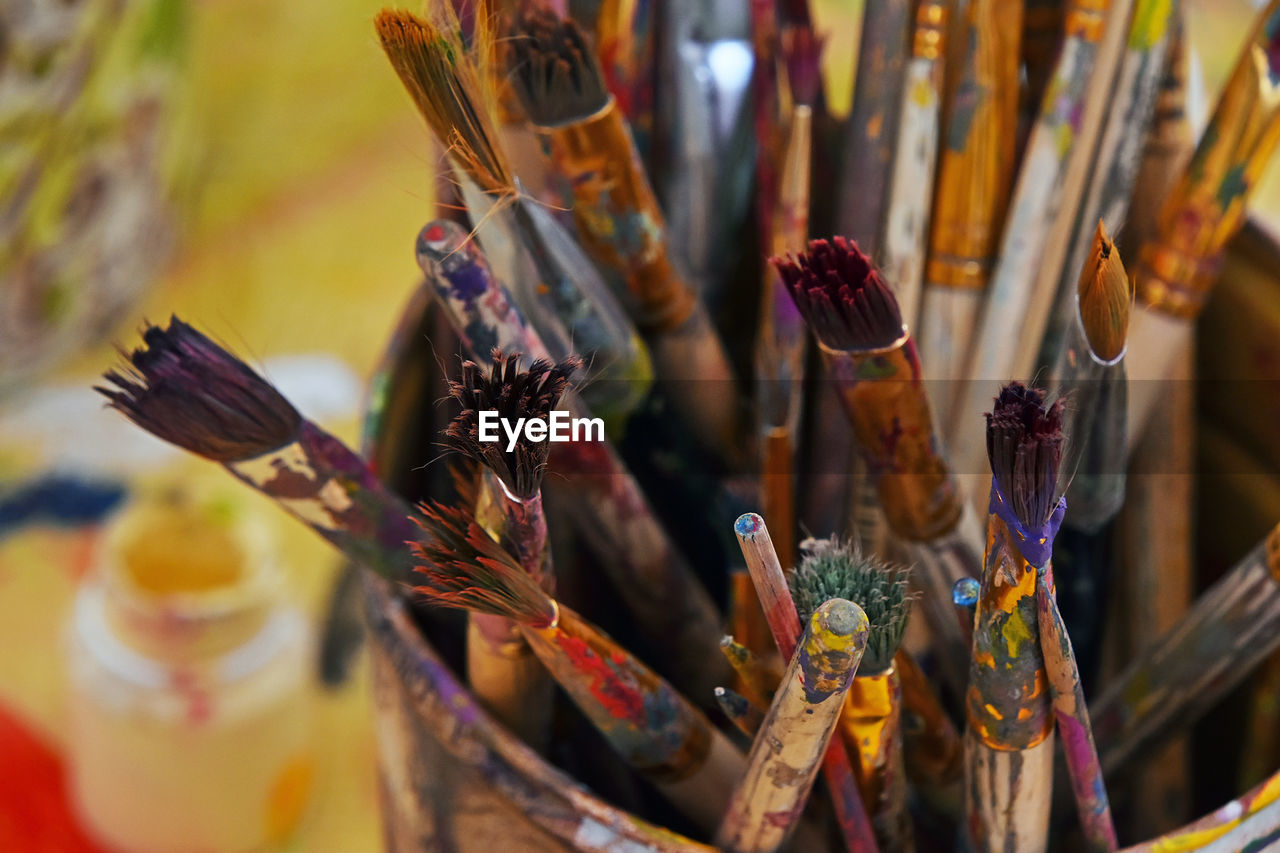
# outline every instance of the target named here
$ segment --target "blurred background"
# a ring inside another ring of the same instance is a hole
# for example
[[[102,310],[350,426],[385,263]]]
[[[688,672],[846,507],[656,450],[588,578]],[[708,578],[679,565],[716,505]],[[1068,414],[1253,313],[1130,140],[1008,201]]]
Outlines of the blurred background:
[[[419,276],[411,248],[419,227],[434,215],[432,188],[441,157],[379,50],[372,29],[376,0],[329,0],[323,3],[185,0],[0,1],[0,433],[0,851],[95,850],[63,794],[68,725],[67,629],[76,585],[102,561],[101,519],[131,496],[184,491],[263,521],[291,603],[318,619],[339,562],[324,543],[215,468],[154,440],[105,407],[89,386],[116,358],[112,342],[132,347],[140,321],[178,315],[250,358],[310,417],[348,442],[357,443],[365,385]],[[277,803],[280,831],[273,850],[357,852],[380,849],[369,694],[363,664],[339,691],[309,685],[315,696],[308,766],[290,776],[294,791]],[[1274,478],[1246,477],[1200,485],[1242,498],[1200,502],[1199,548],[1212,564],[1228,567],[1280,514]],[[1245,0],[1192,0],[1188,29],[1198,65],[1192,76],[1192,109],[1201,121],[1236,54],[1254,8]],[[818,0],[819,28],[828,32],[827,73],[835,111],[848,110],[858,14],[853,0]],[[1201,457],[1245,459],[1232,470],[1246,470],[1258,448],[1236,442],[1210,406],[1200,433]],[[1262,223],[1280,222],[1280,187],[1273,168],[1253,207]],[[1259,329],[1280,327],[1275,298],[1260,306]],[[1213,299],[1234,298],[1229,278]],[[1229,779],[1214,806],[1238,787]],[[114,227],[94,224],[105,209]]]

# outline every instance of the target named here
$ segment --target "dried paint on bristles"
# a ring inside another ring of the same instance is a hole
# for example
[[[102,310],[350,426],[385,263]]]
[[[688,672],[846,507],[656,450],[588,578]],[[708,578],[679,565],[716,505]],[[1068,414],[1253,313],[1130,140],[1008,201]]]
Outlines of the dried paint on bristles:
[[[480,441],[479,422],[481,412],[494,411],[501,420],[514,425],[521,419],[548,420],[583,362],[574,355],[557,364],[541,359],[534,361],[526,371],[520,368],[521,353],[505,355],[495,349],[488,370],[469,360],[463,362],[460,379],[449,383],[451,397],[462,407],[441,436],[445,445],[489,467],[516,497],[526,499],[538,493],[547,465],[550,441],[531,441],[522,429],[511,451],[507,452],[508,438],[501,434],[497,442]]]
[[[460,509],[433,503],[420,505],[421,516],[413,519],[428,536],[424,541],[410,543],[414,556],[422,562],[414,568],[422,576],[422,583],[413,588],[433,603],[444,606],[501,616],[522,624],[543,627],[555,624],[558,610],[554,602],[523,569],[508,549],[491,538],[475,521],[472,515]]]
[[[271,384],[231,353],[174,316],[165,329],[149,324],[142,332],[144,346],[124,355],[130,365],[104,373],[104,379],[114,387],[94,387],[110,400],[110,404],[143,429],[164,440],[209,459],[225,463],[253,458],[296,441],[303,417]]]
[[[508,36],[508,66],[514,88],[532,123],[548,127],[575,122],[593,115],[607,104],[609,96],[600,63],[589,40],[572,20],[561,19],[549,10],[535,8],[521,14]]]
[[[869,259],[853,242],[838,236],[830,240],[812,240],[806,253],[793,257],[771,259],[801,313],[821,343],[833,350],[866,350],[886,347],[900,339],[904,331],[900,309],[895,297]]]
[[[440,9],[441,20],[424,19],[405,11],[384,9],[375,16],[375,25],[383,50],[424,119],[454,160],[486,192],[492,195],[509,196],[515,193],[514,181],[507,161],[498,144],[491,115],[494,101],[485,88],[476,66],[464,45],[457,20],[447,13],[450,3],[433,4]],[[478,27],[473,34],[473,41],[479,41],[484,31]],[[484,56],[489,48],[473,47],[471,51]]]
[[[789,573],[787,580],[798,611],[804,622],[825,602],[831,599],[845,599],[859,605],[866,615],[871,627],[859,672],[866,674],[880,673],[889,668],[901,643],[909,615],[912,598],[908,591],[909,569],[863,554],[857,540],[843,543],[833,536],[823,540],[809,539],[800,544],[803,556],[799,566]]]
[[[822,87],[821,64],[823,41],[809,26],[798,26],[783,31],[782,48],[790,88],[793,100],[796,104],[812,106],[817,102]]]
[[[1062,427],[1064,400],[1059,399],[1050,404],[1044,391],[1013,382],[1002,388],[991,413],[987,414],[987,448],[993,475],[1019,523],[1028,530],[1038,529],[1048,521],[1066,485],[1060,482],[1060,469],[1065,443]]]
[[[1081,272],[1078,284],[1078,298],[1081,321],[1091,350],[1102,361],[1109,362],[1119,357],[1124,350],[1131,307],[1134,297],[1134,288],[1125,270],[1118,250],[1099,221],[1089,256]]]

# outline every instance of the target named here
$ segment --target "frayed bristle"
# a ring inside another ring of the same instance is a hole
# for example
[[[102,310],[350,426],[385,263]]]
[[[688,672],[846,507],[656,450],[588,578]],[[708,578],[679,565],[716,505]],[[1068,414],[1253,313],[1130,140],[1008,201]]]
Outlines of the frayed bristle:
[[[813,106],[818,100],[822,85],[821,66],[822,40],[811,27],[797,26],[786,30],[782,42],[782,49],[787,70],[788,82],[794,103],[801,105]]]
[[[523,429],[511,451],[507,452],[508,438],[503,434],[497,442],[481,441],[479,427],[480,412],[496,411],[500,422],[515,424],[521,419],[547,420],[569,386],[571,379],[581,366],[581,360],[574,355],[557,364],[541,359],[534,361],[526,371],[518,367],[521,357],[518,353],[506,356],[495,349],[489,371],[472,361],[463,361],[461,379],[450,382],[450,394],[462,408],[443,433],[444,444],[489,467],[516,497],[526,499],[538,493],[550,451],[550,441],[530,442]]]
[[[606,105],[609,97],[599,60],[587,38],[573,21],[561,19],[547,9],[532,9],[520,15],[509,36],[508,64],[515,90],[532,122],[541,126],[555,126],[574,122],[592,116]]]
[[[1060,399],[1048,404],[1046,392],[1014,382],[1002,388],[991,413],[987,415],[987,448],[993,475],[1019,523],[1028,530],[1036,530],[1048,521],[1065,486],[1059,481],[1065,438],[1062,430],[1064,401]]]
[[[211,460],[225,463],[251,459],[295,441],[303,418],[273,386],[234,355],[174,316],[166,329],[150,324],[142,331],[144,346],[124,355],[130,366],[103,374],[112,387],[95,387],[114,407],[139,426],[162,439]]]
[[[824,603],[833,598],[847,599],[861,606],[871,624],[868,641],[859,671],[866,674],[880,673],[889,668],[901,643],[909,615],[912,597],[908,592],[909,570],[901,566],[888,564],[862,552],[857,542],[841,543],[835,536],[821,540],[808,539],[801,544],[803,560],[788,576],[788,584],[803,622]]]
[[[471,514],[460,509],[432,503],[420,505],[421,517],[413,519],[429,537],[426,541],[411,543],[412,550],[421,563],[414,568],[425,580],[413,589],[438,605],[501,616],[523,624],[542,628],[555,623],[557,612],[556,604],[521,567],[517,559],[502,545],[492,539],[475,521]]]
[[[1131,306],[1134,295],[1132,284],[1125,270],[1118,250],[1099,221],[1089,257],[1082,270],[1078,283],[1078,303],[1083,328],[1091,350],[1102,361],[1111,362],[1124,351]]]
[[[383,9],[375,18],[375,26],[384,52],[425,120],[454,160],[484,191],[493,195],[508,196],[515,194],[514,181],[505,157],[499,147],[491,116],[492,97],[487,97],[481,77],[470,54],[486,55],[490,49],[473,45],[470,52],[464,47],[457,19],[446,15],[439,22],[418,17],[406,11]],[[484,30],[477,27],[473,34],[473,42],[479,41]],[[435,4],[446,11],[449,3]]]
[[[854,243],[841,237],[810,241],[808,251],[795,257],[771,259],[801,313],[821,343],[833,350],[865,350],[886,347],[900,339],[904,332],[900,309],[896,299],[868,258]]]

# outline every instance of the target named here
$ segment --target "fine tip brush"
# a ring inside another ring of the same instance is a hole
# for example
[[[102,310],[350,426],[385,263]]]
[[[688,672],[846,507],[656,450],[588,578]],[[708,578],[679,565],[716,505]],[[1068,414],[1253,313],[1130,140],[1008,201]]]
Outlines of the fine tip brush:
[[[859,603],[869,621],[869,631],[862,660],[840,718],[839,731],[854,765],[861,793],[882,850],[911,850],[913,833],[908,808],[903,746],[901,678],[895,666],[910,612],[911,596],[908,591],[909,572],[905,567],[888,564],[862,552],[858,541],[843,543],[835,537],[821,540],[810,539],[800,544],[804,556],[787,580],[800,615],[807,617],[826,601],[835,597]]]
[[[449,382],[450,395],[460,409],[442,434],[443,444],[486,467],[473,503],[476,519],[493,538],[508,542],[523,569],[549,594],[555,593],[556,580],[549,552],[547,528],[540,489],[552,446],[549,441],[531,441],[523,430],[514,442],[485,442],[480,439],[480,413],[495,412],[505,423],[547,422],[582,364],[575,356],[556,364],[538,358],[522,370],[520,353],[506,355],[495,349],[488,370],[468,359],[462,362],[460,377]],[[552,692],[550,678],[526,645],[517,626],[503,617],[474,613],[468,618],[467,679],[485,706],[535,748],[545,748],[549,736]]]
[[[1124,352],[1131,309],[1134,301],[1134,289],[1115,245],[1106,232],[1103,223],[1099,220],[1088,260],[1081,272],[1077,290],[1081,324],[1091,351],[1101,362],[1112,362]]]
[[[411,545],[419,561],[417,590],[431,603],[505,618],[517,624],[534,653],[564,690],[625,761],[652,781],[674,806],[709,833],[715,828],[728,805],[730,792],[745,768],[745,758],[716,727],[672,686],[593,625],[548,595],[522,568],[506,543],[498,543],[466,512],[449,506],[422,505],[419,523],[428,538]]]

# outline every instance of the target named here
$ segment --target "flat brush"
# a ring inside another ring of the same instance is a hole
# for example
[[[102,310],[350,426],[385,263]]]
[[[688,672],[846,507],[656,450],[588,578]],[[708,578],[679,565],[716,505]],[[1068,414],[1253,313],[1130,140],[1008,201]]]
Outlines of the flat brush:
[[[950,590],[956,579],[978,575],[980,564],[977,532],[961,524],[964,508],[958,485],[941,451],[930,412],[915,346],[903,323],[895,297],[865,255],[854,245],[837,236],[833,241],[811,241],[808,252],[793,258],[771,259],[814,334],[853,429],[855,440],[873,477],[890,531],[922,555],[912,561],[922,564],[929,625],[938,639],[944,674],[960,690],[963,680],[965,647],[950,606]]]
[[[907,799],[902,730],[902,687],[895,663],[909,615],[908,572],[904,568],[888,565],[863,555],[856,542],[844,543],[835,538],[802,542],[803,559],[787,580],[801,616],[810,616],[826,601],[833,598],[857,602],[867,617],[869,629],[862,661],[846,699],[838,728],[848,754],[853,757],[859,787],[880,847],[884,850],[909,850],[915,847]]]
[[[1053,774],[1053,713],[1038,628],[1037,578],[1041,571],[1049,573],[1052,544],[1065,510],[1059,469],[1065,442],[1062,432],[1062,401],[1047,405],[1044,392],[1013,382],[1002,389],[987,420],[987,444],[992,473],[987,547],[976,614],[969,688],[966,695],[965,776],[965,829],[979,850],[1043,850],[1047,845]]]
[[[574,611],[550,598],[524,570],[508,547],[495,541],[464,511],[438,505],[422,506],[419,523],[429,538],[412,546],[418,559],[416,591],[435,604],[503,617],[518,625],[529,646],[568,695],[625,761],[648,778],[679,810],[709,833],[715,828],[729,803],[729,793],[746,768],[743,756],[708,720],[667,682]]]
[[[110,400],[110,405],[149,433],[199,456],[222,464],[233,476],[267,496],[355,561],[394,583],[405,583],[412,575],[413,561],[404,543],[416,536],[411,507],[385,487],[356,453],[302,415],[274,387],[241,360],[175,316],[166,328],[148,324],[142,331],[143,346],[126,355],[129,366],[103,374],[108,386],[95,388]]]
[[[554,365],[544,360],[534,360],[526,370],[520,368],[520,355],[495,351],[488,371],[472,361],[463,361],[460,377],[450,382],[450,395],[460,408],[442,435],[443,444],[486,467],[474,502],[477,523],[493,538],[508,542],[523,569],[547,594],[555,593],[555,578],[547,542],[547,527],[540,488],[552,443],[531,441],[523,430],[513,445],[480,441],[480,413],[493,412],[510,424],[532,419],[547,422],[581,364],[573,358]],[[471,612],[468,621],[467,650],[467,679],[485,706],[535,748],[545,748],[550,729],[551,681],[540,663],[531,654],[517,626],[503,617]]]
[[[772,853],[783,845],[796,827],[834,731],[862,655],[868,632],[867,616],[853,602],[837,599],[824,602],[806,621],[806,629],[798,643],[780,687],[754,741],[743,777],[737,783],[715,840],[718,847],[731,853]]]
[[[609,441],[554,443],[548,464],[566,476],[557,482],[575,501],[575,519],[588,547],[600,556],[602,566],[674,682],[691,695],[711,701],[711,691],[728,678],[728,668],[721,665],[715,649],[722,634],[720,616],[713,601],[654,514],[642,490]],[[417,236],[416,255],[430,288],[468,353],[475,359],[485,359],[495,347],[533,359],[548,358],[547,349],[495,274],[478,246],[458,224],[442,220],[427,224]],[[565,409],[575,418],[591,414],[572,393],[564,401]]]
[[[523,13],[509,35],[509,67],[513,86],[549,154],[552,168],[568,188],[576,230],[586,251],[605,274],[650,347],[658,377],[679,414],[700,443],[727,462],[741,464],[741,443],[735,383],[725,350],[698,295],[677,271],[671,260],[663,217],[622,113],[605,86],[602,70],[590,43],[574,22],[560,19],[543,9]]]
[[[644,396],[652,373],[647,349],[579,247],[551,215],[523,193],[500,146],[490,115],[494,103],[473,57],[489,62],[495,52],[489,28],[476,29],[469,49],[464,48],[457,25],[445,3],[433,6],[433,17],[424,19],[403,11],[383,10],[374,19],[382,49],[416,106],[462,176],[462,188],[471,215],[489,246],[503,247],[524,309],[544,339],[560,359],[577,351],[589,365],[593,381],[583,388],[594,411],[614,425],[620,424]],[[486,14],[480,5],[476,18]]]

